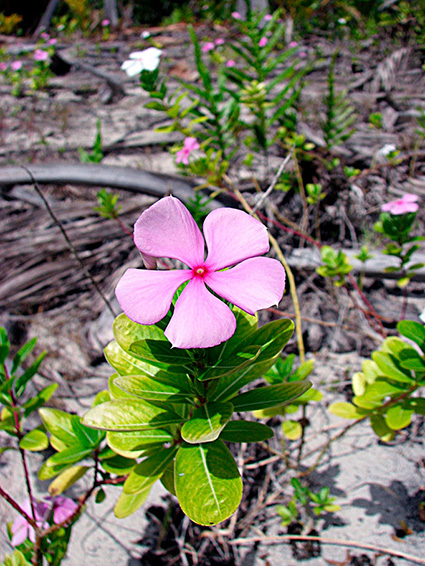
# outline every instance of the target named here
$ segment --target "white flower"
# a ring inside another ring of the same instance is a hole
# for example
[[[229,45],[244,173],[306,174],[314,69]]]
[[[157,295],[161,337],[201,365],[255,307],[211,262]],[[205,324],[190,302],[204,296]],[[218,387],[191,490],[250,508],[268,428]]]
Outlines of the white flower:
[[[151,47],[142,51],[132,52],[129,56],[129,60],[127,60],[121,65],[121,69],[126,72],[128,76],[132,77],[140,74],[144,70],[152,72],[158,67],[162,50],[154,47]]]
[[[425,308],[419,316],[420,320],[424,323],[425,323]]]
[[[391,153],[395,152],[397,148],[396,147],[394,144],[385,144],[378,152],[379,154],[383,156],[387,156]]]
[[[144,39],[148,39],[151,35],[152,34],[148,31],[144,31],[142,32],[140,37]]]

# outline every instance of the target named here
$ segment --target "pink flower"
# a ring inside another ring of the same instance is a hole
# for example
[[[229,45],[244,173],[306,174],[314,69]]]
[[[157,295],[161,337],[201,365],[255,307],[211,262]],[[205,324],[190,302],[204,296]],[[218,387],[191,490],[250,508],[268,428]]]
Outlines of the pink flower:
[[[55,524],[59,524],[69,519],[74,513],[77,510],[78,506],[74,501],[66,497],[60,495],[55,498],[53,508],[53,520]]]
[[[11,528],[12,536],[11,544],[16,547],[21,544],[28,538],[34,543],[35,541],[35,530],[27,521],[23,516],[19,516],[13,523]],[[48,527],[48,524],[46,520],[49,509],[49,504],[42,502],[34,501],[34,513],[37,526],[44,529]],[[32,512],[29,498],[27,499],[21,505],[22,510],[26,512],[32,518]]]
[[[207,42],[202,46],[201,51],[204,53],[206,53],[214,49],[215,48],[215,44],[212,42]]]
[[[17,71],[21,69],[23,65],[21,61],[15,61],[11,63],[11,67],[12,71]]]
[[[170,321],[164,334],[175,348],[203,348],[212,347],[230,338],[236,330],[236,320],[230,308],[210,292],[210,290],[252,315],[257,311],[279,303],[284,290],[285,274],[283,267],[277,260],[259,256],[270,250],[266,227],[245,212],[229,208],[216,209],[208,215],[203,224],[203,230],[208,252],[205,260],[204,237],[189,212],[179,200],[171,196],[163,198],[143,212],[135,224],[134,241],[139,250],[154,257],[167,257],[179,260],[190,268],[169,271],[128,269],[116,287],[116,295],[125,314],[136,323],[147,325],[155,324],[167,314],[176,291],[184,283],[189,282],[177,301]]]
[[[34,60],[39,61],[45,61],[49,59],[49,56],[48,52],[40,49],[36,49],[34,52],[33,56]]]
[[[416,202],[418,200],[418,196],[410,193],[406,193],[402,198],[392,201],[382,205],[381,209],[385,212],[389,212],[394,215],[399,215],[409,213],[413,213],[418,210],[419,206]]]
[[[291,41],[288,46],[290,48],[294,48],[298,46],[298,42],[296,41]]]
[[[271,21],[273,16],[271,14],[267,14],[264,16],[264,20],[267,21]]]
[[[265,46],[266,45],[268,41],[266,37],[262,37],[259,41],[258,44],[260,48],[261,46],[261,48]]]
[[[228,60],[225,64],[226,67],[231,68],[235,66],[236,64],[234,60]]]
[[[224,44],[225,42],[226,41],[222,38],[217,38],[214,42],[216,46],[219,46]]]
[[[239,12],[235,11],[234,12],[233,11],[231,15],[234,19],[238,20],[241,20],[242,18],[241,14]]]
[[[182,149],[176,152],[176,163],[182,163],[185,165],[189,164],[188,158],[191,153],[192,152],[200,148],[198,141],[193,137],[188,137],[184,139],[184,144]]]
[[[0,62],[0,71],[6,71],[8,67],[8,64],[5,62]]]
[[[108,19],[103,19],[101,23],[102,26],[105,27],[109,26],[110,24],[110,20]]]
[[[55,45],[57,43],[57,39],[53,38],[52,38],[48,40],[47,44],[50,46]]]
[[[49,38],[50,37],[48,33],[44,32],[40,34],[40,36],[43,40],[47,41]]]
[[[307,55],[308,54],[304,51],[303,51],[299,53],[299,57],[301,58],[305,58]]]

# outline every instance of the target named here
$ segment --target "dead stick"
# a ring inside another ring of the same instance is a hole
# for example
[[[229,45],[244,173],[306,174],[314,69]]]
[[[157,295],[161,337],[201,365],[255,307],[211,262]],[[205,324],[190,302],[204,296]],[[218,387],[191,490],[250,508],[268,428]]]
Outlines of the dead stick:
[[[314,541],[329,545],[353,547],[373,551],[378,553],[392,555],[419,564],[425,564],[425,558],[421,558],[410,555],[400,551],[389,549],[366,543],[362,543],[355,541],[345,541],[318,536],[298,535],[282,535],[278,536],[257,536],[246,538],[242,538],[229,541],[229,545],[246,545],[258,542],[272,544],[277,544],[289,541]]]

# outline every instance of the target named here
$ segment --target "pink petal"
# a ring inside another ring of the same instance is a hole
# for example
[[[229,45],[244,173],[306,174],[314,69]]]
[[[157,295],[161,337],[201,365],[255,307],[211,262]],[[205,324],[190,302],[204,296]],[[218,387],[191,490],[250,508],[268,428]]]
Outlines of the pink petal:
[[[387,212],[391,211],[391,210],[396,202],[397,201],[393,201],[386,203],[381,206],[381,210],[385,212]]]
[[[204,281],[212,290],[225,299],[252,315],[258,310],[270,307],[279,303],[282,297],[285,285],[285,270],[279,261],[265,257],[258,257],[249,259],[228,270],[207,274]]]
[[[420,206],[416,203],[412,202],[406,202],[401,200],[401,201],[394,204],[393,205],[390,211],[393,215],[398,215],[405,214],[411,212],[416,212]]]
[[[229,308],[206,289],[205,285],[201,278],[195,277],[189,283],[177,301],[173,315],[170,322],[165,331],[165,335],[175,348],[203,348],[212,347],[228,339],[234,334],[236,327],[235,317]]]
[[[191,267],[195,267],[204,261],[204,242],[200,231],[196,223],[187,209],[178,199],[171,196],[161,199],[143,212],[135,224],[134,233],[134,240],[136,245],[141,252],[155,257],[164,257],[177,259]]]
[[[267,230],[260,222],[246,213],[235,209],[225,208],[212,211],[206,218],[203,226],[204,234],[208,249],[208,255],[205,264],[208,269],[214,271],[233,265],[248,258],[264,254],[269,250],[269,244]]]
[[[407,193],[403,195],[402,200],[405,202],[415,202],[418,200],[418,196],[414,194],[408,193]]]
[[[28,531],[30,527],[27,522],[24,518],[20,516],[14,522],[11,529],[13,534],[12,538],[11,543],[15,547],[21,544],[27,539],[28,535]]]
[[[174,295],[180,285],[191,278],[191,270],[185,270],[162,271],[142,270],[130,268],[124,274],[118,283],[115,291],[119,304],[126,315],[132,320],[140,324],[154,324],[163,318],[167,313],[169,309]]]
[[[58,496],[55,501],[54,511],[53,518],[55,524],[59,524],[65,521],[71,517],[78,507],[78,505],[72,500],[68,498],[62,496]]]

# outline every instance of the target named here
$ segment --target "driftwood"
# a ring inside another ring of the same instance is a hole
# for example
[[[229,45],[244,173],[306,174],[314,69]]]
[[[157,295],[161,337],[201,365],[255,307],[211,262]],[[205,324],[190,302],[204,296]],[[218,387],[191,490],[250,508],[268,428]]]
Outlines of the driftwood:
[[[44,165],[32,165],[27,167],[37,183],[42,184],[67,185],[67,184],[82,185],[93,187],[108,187],[136,193],[142,193],[160,197],[170,193],[184,201],[193,197],[193,191],[195,184],[183,179],[165,175],[155,174],[140,170],[124,167],[93,164],[77,164],[53,163]],[[0,187],[11,187],[17,185],[26,185],[31,184],[32,180],[26,169],[18,166],[0,167]]]

